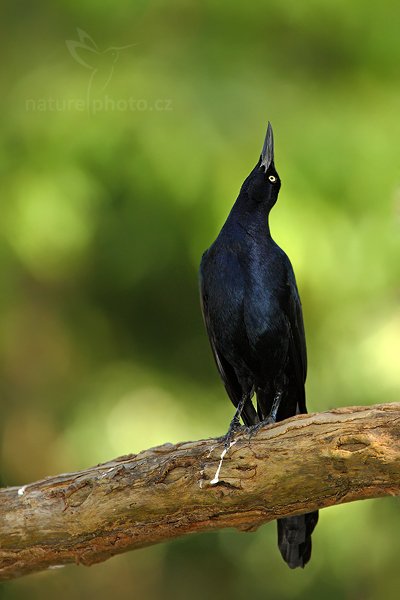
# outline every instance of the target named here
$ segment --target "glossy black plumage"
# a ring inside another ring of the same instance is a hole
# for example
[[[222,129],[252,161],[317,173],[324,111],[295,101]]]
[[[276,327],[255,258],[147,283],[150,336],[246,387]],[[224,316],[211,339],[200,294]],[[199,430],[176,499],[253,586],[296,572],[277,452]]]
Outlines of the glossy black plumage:
[[[216,363],[229,397],[236,407],[244,400],[242,418],[247,427],[264,420],[279,421],[299,413],[306,413],[305,392],[304,387],[307,369],[306,346],[301,305],[294,274],[289,258],[271,238],[268,221],[269,213],[278,198],[280,180],[274,164],[274,148],[272,128],[269,123],[260,160],[243,184],[238,197],[217,239],[203,255],[200,268],[200,285],[203,316]],[[318,512],[278,520],[278,543],[283,557],[291,568],[302,567],[308,562],[311,552],[311,535],[318,518]],[[256,393],[256,409],[251,401]]]

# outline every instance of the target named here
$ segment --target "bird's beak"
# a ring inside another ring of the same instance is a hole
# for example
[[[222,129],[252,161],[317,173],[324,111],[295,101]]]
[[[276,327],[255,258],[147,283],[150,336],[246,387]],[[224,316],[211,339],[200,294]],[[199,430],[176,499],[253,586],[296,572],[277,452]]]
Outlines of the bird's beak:
[[[264,167],[265,173],[269,167],[274,161],[274,147],[273,132],[272,127],[270,122],[268,122],[268,126],[264,143],[261,156],[261,162],[260,167]]]

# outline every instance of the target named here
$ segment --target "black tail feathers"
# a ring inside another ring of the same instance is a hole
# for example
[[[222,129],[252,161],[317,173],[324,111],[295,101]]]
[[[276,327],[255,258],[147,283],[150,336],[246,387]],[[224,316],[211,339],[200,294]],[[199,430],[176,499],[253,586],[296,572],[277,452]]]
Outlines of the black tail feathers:
[[[277,520],[278,532],[278,545],[283,558],[290,568],[304,567],[310,559],[312,546],[311,535],[318,521],[318,510],[307,514],[279,519]]]

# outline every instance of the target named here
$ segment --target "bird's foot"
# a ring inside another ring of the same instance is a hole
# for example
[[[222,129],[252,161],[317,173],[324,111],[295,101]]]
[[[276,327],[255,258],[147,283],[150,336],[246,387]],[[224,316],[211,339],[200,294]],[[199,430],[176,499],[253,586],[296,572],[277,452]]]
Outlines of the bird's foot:
[[[271,425],[276,423],[276,419],[274,419],[271,415],[267,417],[267,418],[260,422],[247,428],[249,436],[249,440],[250,439],[256,435],[260,429],[261,429],[265,426]]]
[[[241,399],[237,406],[235,414],[231,422],[227,433],[225,437],[225,449],[227,450],[231,447],[232,439],[237,431],[239,431],[242,427],[240,423],[240,418],[247,398],[244,394]]]
[[[232,440],[235,434],[242,429],[243,429],[243,427],[240,423],[238,416],[235,413],[235,415],[231,422],[227,433],[224,437],[225,437],[225,449],[227,450],[230,448]]]

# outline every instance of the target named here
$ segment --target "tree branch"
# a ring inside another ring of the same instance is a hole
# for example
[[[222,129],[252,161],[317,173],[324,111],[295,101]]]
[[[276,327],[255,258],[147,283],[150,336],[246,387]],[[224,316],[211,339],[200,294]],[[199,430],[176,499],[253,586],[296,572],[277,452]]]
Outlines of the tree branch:
[[[252,438],[245,429],[235,436],[234,443],[223,459],[218,483],[213,484],[224,447],[222,438],[175,444],[167,444],[133,455],[125,456],[78,473],[63,474],[18,488],[12,487],[0,490],[0,580],[9,579],[53,566],[74,562],[88,565],[105,560],[113,555],[194,532],[231,527],[246,531],[274,519],[355,500],[400,494],[400,403],[361,407],[344,408],[323,413],[298,416],[278,424],[262,428]]]

